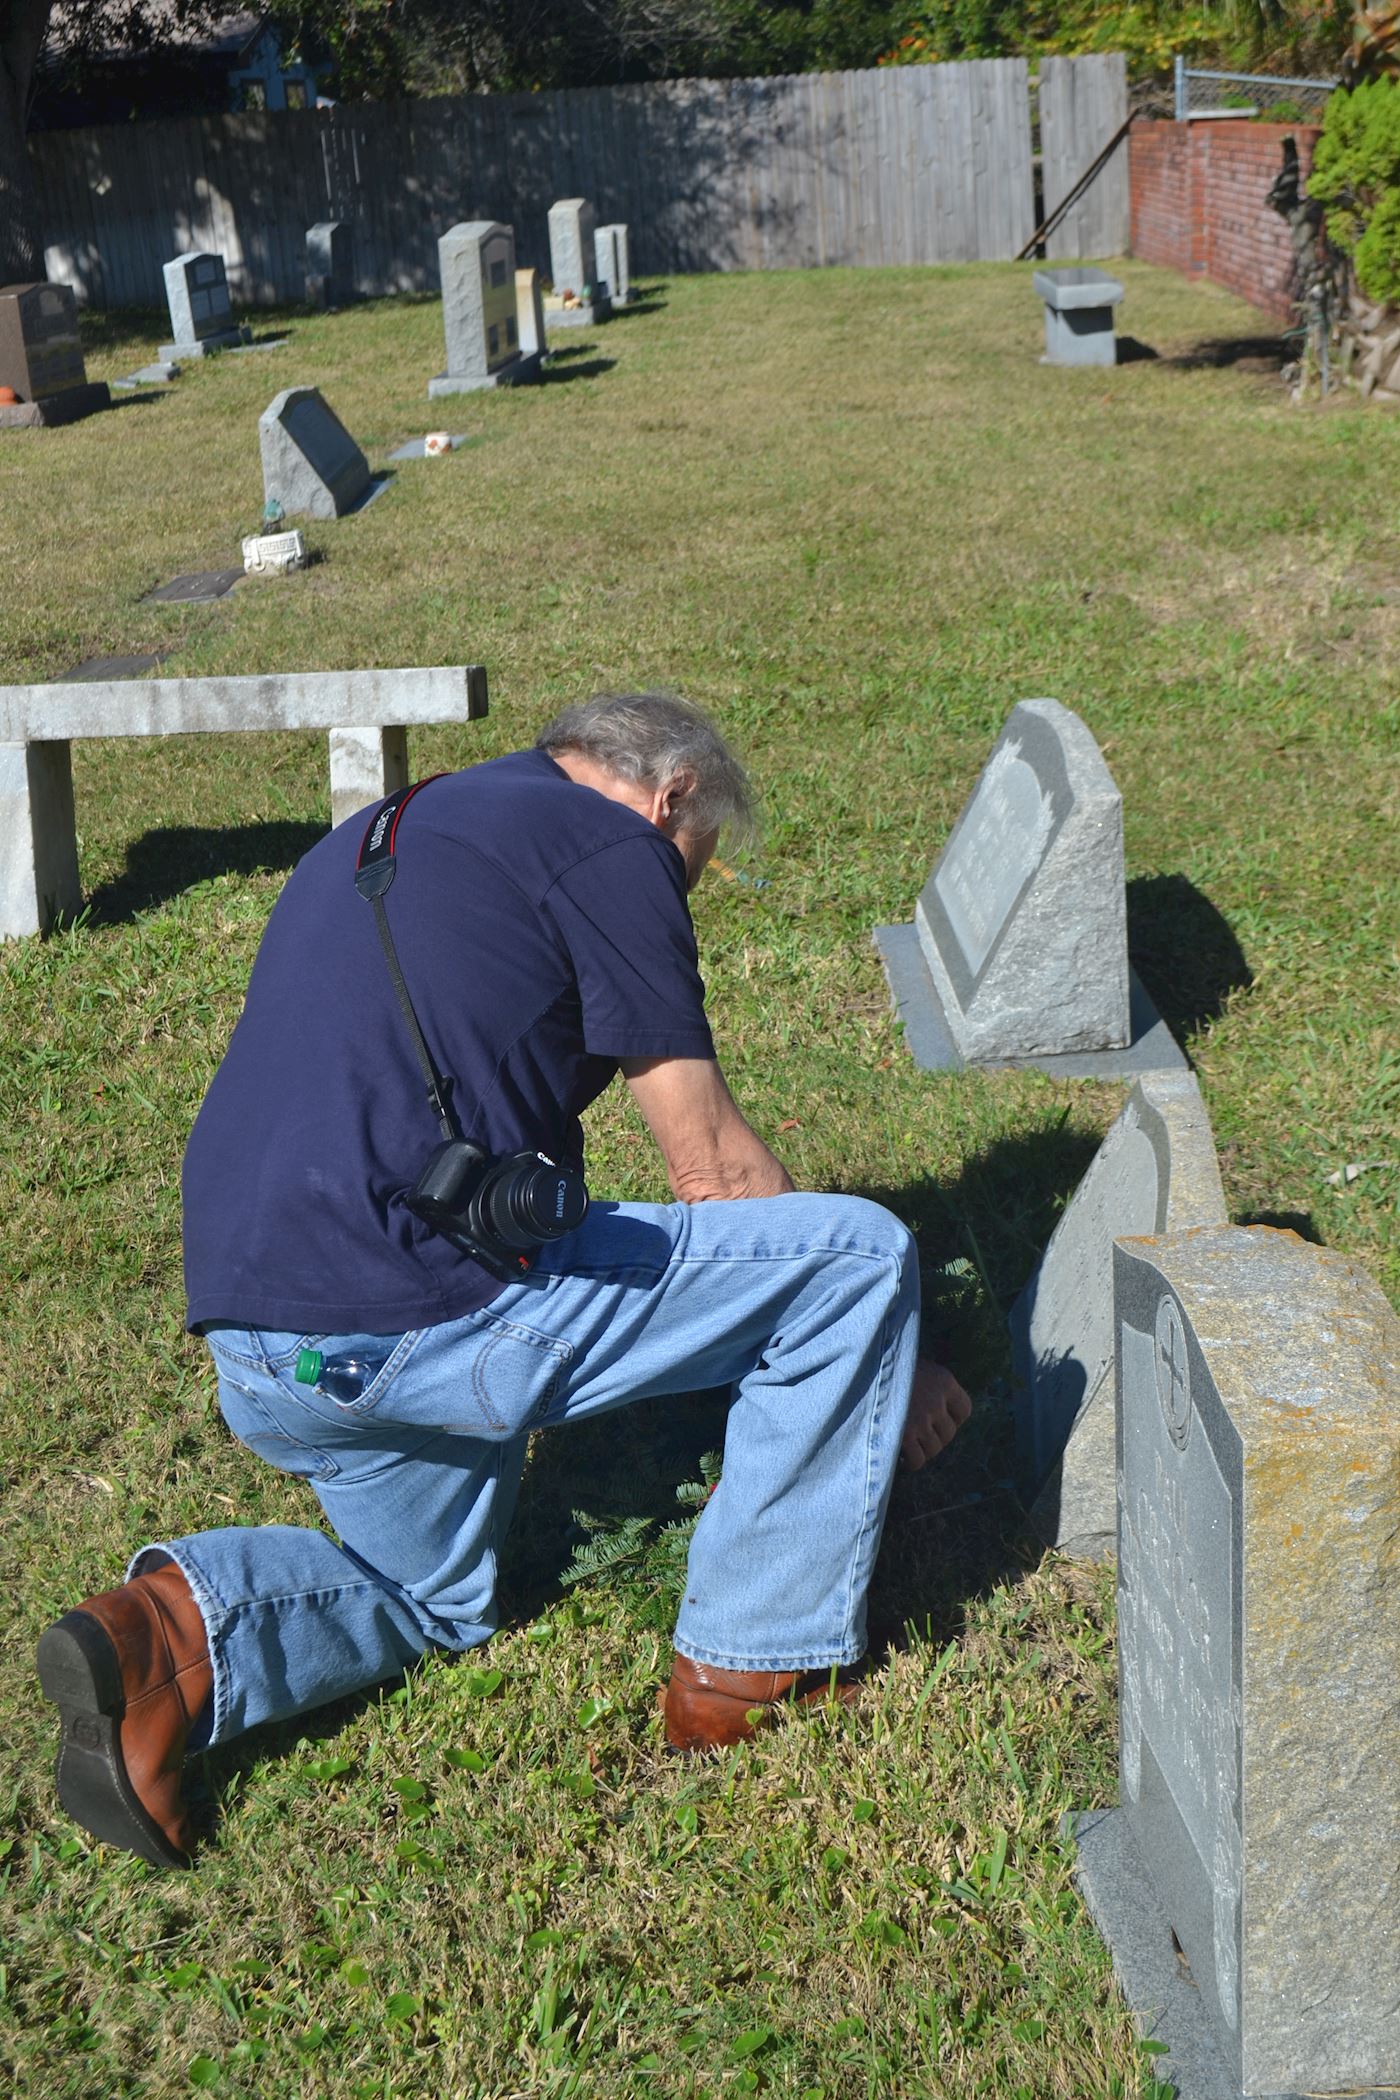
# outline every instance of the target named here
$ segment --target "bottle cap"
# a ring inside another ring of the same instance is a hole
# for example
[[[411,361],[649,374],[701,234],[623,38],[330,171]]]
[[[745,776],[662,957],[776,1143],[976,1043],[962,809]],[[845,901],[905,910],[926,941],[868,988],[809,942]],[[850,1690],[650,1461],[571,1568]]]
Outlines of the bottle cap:
[[[324,1368],[324,1358],[322,1352],[309,1348],[304,1348],[299,1352],[296,1362],[294,1376],[296,1381],[313,1387],[319,1384]]]

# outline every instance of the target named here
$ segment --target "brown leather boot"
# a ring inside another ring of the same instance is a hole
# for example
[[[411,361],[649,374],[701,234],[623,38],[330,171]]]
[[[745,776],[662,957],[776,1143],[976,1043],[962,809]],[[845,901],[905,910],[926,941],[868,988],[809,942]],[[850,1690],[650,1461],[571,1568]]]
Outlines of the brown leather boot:
[[[831,1669],[798,1672],[744,1672],[698,1663],[675,1650],[671,1678],[664,1695],[664,1713],[667,1743],[675,1750],[694,1750],[732,1744],[754,1736],[757,1724],[748,1717],[754,1708],[775,1708],[786,1703],[819,1704],[832,1693]],[[845,1703],[855,1698],[859,1688],[854,1666],[836,1671],[834,1696]]]
[[[37,1647],[38,1672],[44,1696],[59,1707],[62,1729],[56,1772],[58,1797],[70,1815],[100,1841],[121,1847],[162,1868],[189,1865],[181,1777],[188,1735],[212,1693],[212,1672],[203,1617],[184,1577],[175,1563],[165,1563],[113,1590],[89,1598],[42,1633]]]

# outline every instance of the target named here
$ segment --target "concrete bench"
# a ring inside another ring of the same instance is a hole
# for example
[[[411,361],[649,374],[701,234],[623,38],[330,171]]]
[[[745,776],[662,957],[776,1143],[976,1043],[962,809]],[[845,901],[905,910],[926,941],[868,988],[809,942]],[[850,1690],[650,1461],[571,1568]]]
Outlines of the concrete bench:
[[[487,674],[481,665],[174,680],[130,680],[0,687],[0,940],[47,932],[58,917],[78,911],[80,898],[70,743],[84,738],[327,729],[333,825],[408,783],[407,727],[475,720],[488,714]]]
[[[1113,309],[1124,296],[1124,286],[1104,272],[1088,265],[1035,272],[1032,285],[1045,306],[1046,353],[1043,362],[1052,364],[1106,366],[1117,362]]]

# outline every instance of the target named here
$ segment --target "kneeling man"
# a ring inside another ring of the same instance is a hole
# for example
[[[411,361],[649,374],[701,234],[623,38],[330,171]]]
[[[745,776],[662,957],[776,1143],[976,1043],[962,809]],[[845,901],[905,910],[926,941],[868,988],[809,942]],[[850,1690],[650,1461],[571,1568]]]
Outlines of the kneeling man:
[[[40,1684],[60,1711],[59,1798],[89,1832],[161,1866],[187,1863],[182,1767],[188,1753],[397,1674],[431,1647],[466,1651],[496,1629],[496,1558],[512,1512],[530,1434],[652,1396],[732,1385],[722,1480],[696,1525],[665,1705],[666,1737],[679,1750],[734,1742],[751,1731],[753,1709],[824,1693],[864,1652],[866,1595],[897,1459],[920,1466],[951,1438],[970,1406],[950,1374],[917,1362],[918,1280],[912,1237],[892,1214],[862,1199],[800,1193],[733,1103],[714,1055],[687,898],[725,829],[752,820],[745,773],[702,710],[666,695],[605,696],[559,716],[534,748],[429,781],[324,838],[295,869],[270,916],[239,1022],[189,1138],[183,1181],[188,1322],[212,1351],[224,1418],[249,1449],[310,1483],[330,1528],[232,1527],[143,1547],[121,1585],[70,1610],[40,1638]],[[661,1151],[675,1202],[584,1206],[581,1114],[620,1069]]]

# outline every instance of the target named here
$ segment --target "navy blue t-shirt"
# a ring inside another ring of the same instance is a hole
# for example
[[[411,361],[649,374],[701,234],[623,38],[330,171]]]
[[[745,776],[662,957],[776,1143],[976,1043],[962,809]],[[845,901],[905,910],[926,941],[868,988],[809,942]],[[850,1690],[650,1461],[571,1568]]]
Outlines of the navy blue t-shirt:
[[[405,1208],[403,1198],[440,1135],[379,941],[373,911],[353,885],[366,816],[339,825],[298,863],[274,907],[252,971],[244,1011],[200,1110],[184,1157],[183,1190],[188,1325],[220,1319],[273,1330],[394,1332],[443,1322],[484,1306],[503,1286]],[[454,1081],[453,1102],[463,1134],[496,1154],[530,1147],[579,1169],[584,1163],[580,1113],[604,1090],[624,1057],[713,1057],[680,851],[641,815],[572,780],[544,752],[527,750],[428,783],[407,807],[397,833],[397,871],[385,905],[411,998],[437,1067]]]

